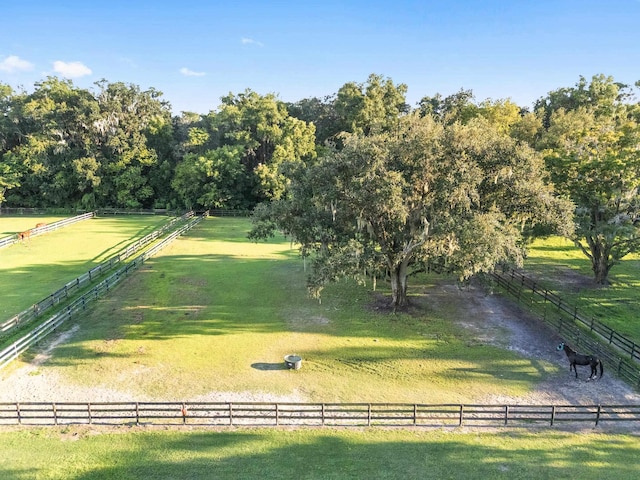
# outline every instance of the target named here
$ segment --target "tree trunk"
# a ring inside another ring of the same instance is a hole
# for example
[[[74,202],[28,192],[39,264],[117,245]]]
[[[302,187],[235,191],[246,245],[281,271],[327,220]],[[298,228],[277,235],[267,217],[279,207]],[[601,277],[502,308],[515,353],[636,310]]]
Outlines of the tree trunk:
[[[590,257],[592,264],[592,269],[594,273],[596,283],[602,285],[608,285],[608,274],[611,267],[611,263],[609,257],[610,247],[599,240],[598,238],[587,238],[591,253]]]
[[[592,268],[594,272],[595,276],[595,281],[597,284],[604,285],[608,285],[608,274],[610,269],[610,265],[607,258],[603,255],[598,258],[594,257],[592,260]]]
[[[407,306],[408,301],[407,298],[407,266],[406,262],[403,262],[390,269],[391,282],[392,298],[391,305],[394,310]]]

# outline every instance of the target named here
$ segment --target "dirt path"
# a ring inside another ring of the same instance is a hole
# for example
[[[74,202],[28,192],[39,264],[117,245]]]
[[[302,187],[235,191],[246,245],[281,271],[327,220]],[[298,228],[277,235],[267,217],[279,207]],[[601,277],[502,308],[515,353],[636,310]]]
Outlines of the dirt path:
[[[569,364],[565,354],[555,348],[563,340],[542,321],[522,309],[514,302],[500,295],[488,294],[483,288],[473,285],[466,289],[460,289],[454,285],[445,285],[441,287],[443,294],[460,296],[460,304],[467,315],[459,323],[474,332],[474,337],[480,342],[504,347],[517,352],[534,363],[539,360],[559,365],[559,372],[555,374],[546,374],[546,379],[533,391],[524,397],[508,397],[496,395],[478,400],[482,403],[511,404],[577,404],[586,405],[609,404],[640,404],[640,394],[632,389],[627,384],[613,376],[605,364],[605,371],[602,378],[594,381],[587,381],[590,371],[589,367],[578,367],[579,378],[575,380],[575,374],[569,372]]]

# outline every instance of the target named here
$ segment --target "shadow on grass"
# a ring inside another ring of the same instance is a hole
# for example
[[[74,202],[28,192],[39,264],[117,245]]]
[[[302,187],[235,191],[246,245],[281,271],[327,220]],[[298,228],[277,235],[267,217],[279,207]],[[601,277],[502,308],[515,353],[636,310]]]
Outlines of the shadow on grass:
[[[69,342],[57,346],[47,364],[54,367],[80,365],[83,361],[101,358],[144,358],[144,354],[132,350],[125,353],[112,346],[120,340],[148,340],[167,341],[185,337],[266,334],[318,334],[362,340],[365,346],[326,347],[304,352],[305,357],[319,365],[340,364],[341,368],[394,378],[398,375],[395,362],[399,360],[442,361],[454,362],[461,359],[473,362],[474,368],[447,371],[436,375],[466,378],[490,375],[508,381],[538,381],[537,368],[525,365],[512,354],[498,348],[481,345],[469,347],[449,333],[453,327],[447,322],[435,322],[431,319],[404,314],[395,315],[370,311],[365,308],[373,295],[355,284],[335,286],[321,305],[307,297],[301,262],[246,258],[210,254],[206,255],[169,255],[154,259],[114,288],[108,296],[101,299],[83,315],[74,317],[70,322],[81,324],[81,329]],[[284,363],[257,362],[251,365],[253,369],[265,371],[286,369]],[[450,336],[450,342],[437,340],[433,343],[431,333],[437,333],[441,339]],[[426,379],[433,374],[427,367],[421,375]],[[384,345],[388,339],[393,345]]]
[[[286,370],[287,368],[284,362],[272,363],[260,362],[252,363],[251,367],[257,370],[265,371]]]
[[[48,447],[68,453],[72,449],[74,458],[58,466],[43,462],[30,462],[31,468],[12,469],[8,461],[3,468],[4,478],[21,478],[48,477],[54,471],[72,480],[123,479],[145,478],[162,479],[190,478],[245,479],[364,479],[485,478],[500,479],[527,478],[597,478],[601,479],[638,478],[637,460],[640,446],[629,435],[600,441],[596,435],[576,442],[572,434],[520,434],[516,432],[488,434],[430,434],[414,430],[410,432],[385,432],[373,429],[363,433],[283,430],[247,432],[137,433],[122,439],[117,436],[96,436],[79,438],[72,444],[56,438],[47,441]],[[40,457],[37,447],[30,455]]]

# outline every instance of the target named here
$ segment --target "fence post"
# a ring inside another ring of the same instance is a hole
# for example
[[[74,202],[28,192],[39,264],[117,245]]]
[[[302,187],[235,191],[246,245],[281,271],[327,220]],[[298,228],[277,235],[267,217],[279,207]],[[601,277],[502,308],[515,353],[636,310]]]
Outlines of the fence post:
[[[233,425],[233,415],[232,404],[230,401],[228,404],[229,415],[229,419],[230,425]]]
[[[508,423],[509,407],[508,405],[505,405],[505,413],[504,424],[506,427]]]
[[[90,426],[92,423],[92,417],[91,404],[89,401],[87,404],[87,409],[88,419]]]
[[[552,407],[551,418],[550,425],[553,426],[554,424],[555,417],[556,411],[556,407],[554,404]]]
[[[463,422],[464,406],[461,404],[459,407],[459,426],[462,426]]]
[[[413,419],[413,424],[414,426],[417,425],[417,404],[414,404]]]
[[[563,323],[563,318],[561,317],[559,317],[558,328],[558,332],[561,336],[562,335]]]
[[[620,374],[622,367],[623,359],[621,358],[619,358],[619,361],[617,373]]]
[[[595,422],[595,426],[598,426],[601,412],[601,405],[599,404],[597,408],[596,418]]]
[[[275,418],[276,426],[279,426],[279,405],[277,402],[275,405]]]
[[[367,427],[371,425],[371,421],[372,411],[371,403],[369,403],[368,406]]]
[[[135,405],[136,424],[137,425],[139,425],[139,402],[136,402]]]
[[[16,403],[16,409],[18,424],[22,425],[22,420],[21,416],[20,405],[17,401]]]
[[[58,425],[57,411],[56,404],[54,401],[52,404],[52,408],[54,419],[54,424],[57,425]]]
[[[323,427],[325,424],[325,405],[323,402],[321,405],[321,423]]]

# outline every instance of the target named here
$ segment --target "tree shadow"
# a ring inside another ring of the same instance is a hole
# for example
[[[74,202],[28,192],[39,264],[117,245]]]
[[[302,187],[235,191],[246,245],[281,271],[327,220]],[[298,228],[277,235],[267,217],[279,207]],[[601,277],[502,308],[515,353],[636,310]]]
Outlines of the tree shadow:
[[[497,479],[530,478],[636,478],[638,474],[636,458],[640,452],[640,444],[628,436],[621,436],[604,442],[596,436],[584,438],[571,433],[555,432],[552,443],[538,433],[501,432],[497,433],[472,433],[417,430],[382,430],[373,428],[365,431],[341,431],[285,429],[271,430],[264,429],[229,431],[139,431],[130,435],[81,435],[71,444],[63,435],[33,440],[40,446],[47,445],[48,449],[34,448],[18,457],[30,456],[29,468],[12,466],[11,455],[1,468],[6,478],[23,478],[48,477],[52,471],[71,480],[94,480],[108,478],[155,478],[278,479],[293,478],[316,479],[363,478],[369,479],[400,478],[407,480],[430,478],[488,478]],[[72,452],[73,462],[52,465],[44,450],[67,456]]]
[[[269,371],[286,370],[287,368],[284,362],[273,363],[261,362],[256,362],[251,365],[251,367],[257,370],[265,371]]]

